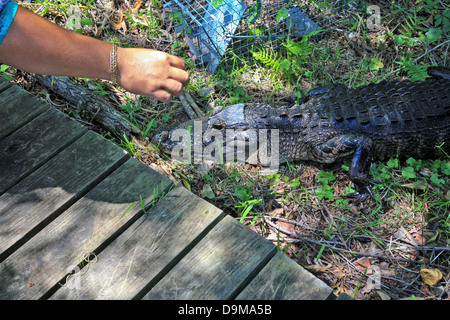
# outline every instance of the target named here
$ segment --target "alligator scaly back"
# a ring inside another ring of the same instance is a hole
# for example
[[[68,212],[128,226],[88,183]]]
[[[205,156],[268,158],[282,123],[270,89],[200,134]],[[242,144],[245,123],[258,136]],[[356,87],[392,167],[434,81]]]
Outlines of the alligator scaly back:
[[[353,89],[349,89],[342,85],[332,85],[310,94],[302,105],[276,108],[258,104],[245,106],[245,116],[251,128],[260,129],[280,129],[280,135],[286,136],[281,140],[291,141],[294,136],[299,144],[308,144],[312,149],[319,148],[335,137],[351,134],[368,137],[373,141],[372,157],[378,159],[399,156],[405,158],[411,157],[422,158],[439,156],[439,149],[435,147],[444,143],[444,150],[448,150],[450,143],[450,81],[443,79],[432,79],[424,82],[397,81],[393,82],[383,82]],[[282,153],[289,160],[312,160],[322,162],[333,162],[345,154],[339,153],[322,153],[307,152],[297,145]]]

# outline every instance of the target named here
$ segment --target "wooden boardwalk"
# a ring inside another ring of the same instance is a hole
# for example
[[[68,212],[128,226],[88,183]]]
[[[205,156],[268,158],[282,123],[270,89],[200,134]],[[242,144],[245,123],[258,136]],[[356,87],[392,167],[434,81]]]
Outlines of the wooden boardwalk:
[[[332,292],[330,288],[277,250],[276,246],[223,212],[135,159],[131,158],[121,149],[94,132],[90,131],[46,103],[17,86],[11,84],[0,78],[0,299],[266,299],[326,299]]]

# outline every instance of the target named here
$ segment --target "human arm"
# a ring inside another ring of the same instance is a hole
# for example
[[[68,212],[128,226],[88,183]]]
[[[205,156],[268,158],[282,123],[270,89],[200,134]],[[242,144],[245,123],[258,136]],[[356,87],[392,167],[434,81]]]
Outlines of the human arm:
[[[94,78],[110,80],[110,60],[111,44],[64,29],[20,6],[5,37],[0,45],[0,62],[25,71],[41,74]],[[171,101],[171,93],[178,95],[182,93],[182,89],[189,82],[189,76],[185,69],[185,62],[178,57],[154,50],[135,48],[117,48],[117,82],[125,89],[134,93],[151,97],[166,102]]]

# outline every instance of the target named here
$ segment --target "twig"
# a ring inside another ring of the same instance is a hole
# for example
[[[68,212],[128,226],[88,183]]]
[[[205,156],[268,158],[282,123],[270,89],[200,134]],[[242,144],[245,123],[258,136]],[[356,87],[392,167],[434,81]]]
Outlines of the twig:
[[[189,93],[185,92],[184,95],[187,101],[197,115],[198,117],[202,117],[206,115],[205,114],[199,107],[190,95]]]
[[[188,102],[186,98],[182,93],[179,97],[184,109],[190,118],[190,119],[194,119],[198,118],[198,117]]]

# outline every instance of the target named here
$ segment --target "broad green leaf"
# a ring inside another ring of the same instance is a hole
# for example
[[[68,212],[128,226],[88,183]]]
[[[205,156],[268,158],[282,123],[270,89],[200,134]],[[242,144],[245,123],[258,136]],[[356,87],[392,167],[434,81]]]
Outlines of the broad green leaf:
[[[223,4],[223,0],[212,0],[211,2],[211,6],[215,8],[216,7],[221,6]]]
[[[250,24],[254,23],[258,18],[260,15],[262,6],[261,1],[262,0],[257,0],[255,5],[248,10],[249,14],[247,17],[247,23]]]
[[[440,39],[442,35],[442,30],[433,28],[429,28],[431,29],[427,32],[426,33],[427,38],[429,42],[432,42]]]
[[[280,22],[281,18],[287,18],[288,16],[288,10],[286,9],[282,9],[278,11],[277,14],[276,18],[277,22]]]
[[[80,20],[80,24],[83,25],[87,26],[88,25],[94,25],[94,23],[91,19],[87,18],[83,18]]]

